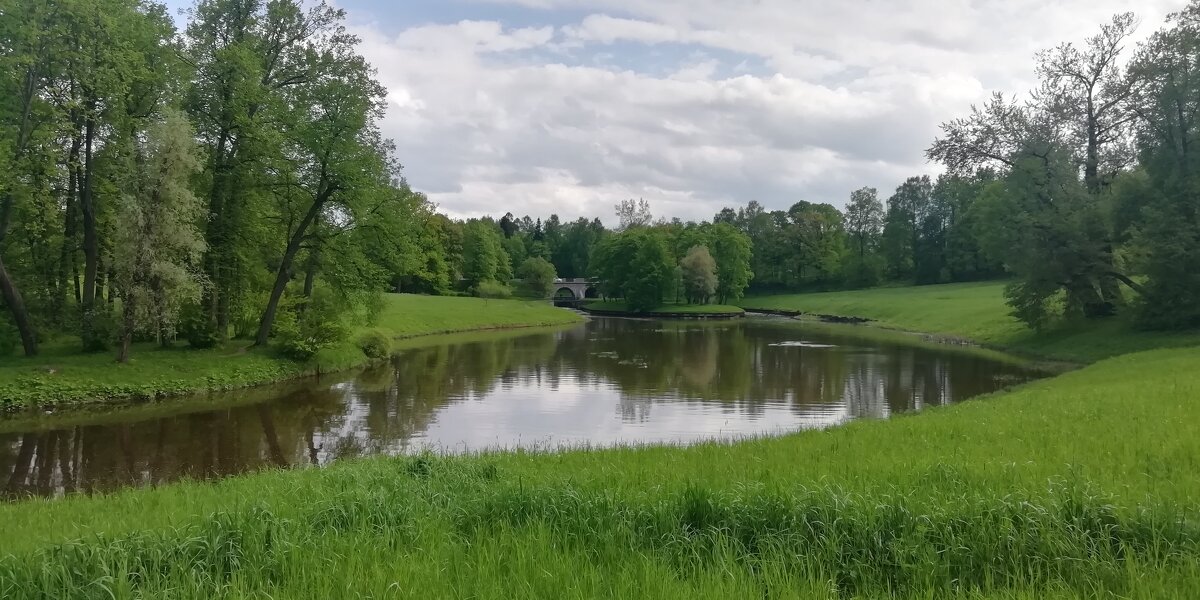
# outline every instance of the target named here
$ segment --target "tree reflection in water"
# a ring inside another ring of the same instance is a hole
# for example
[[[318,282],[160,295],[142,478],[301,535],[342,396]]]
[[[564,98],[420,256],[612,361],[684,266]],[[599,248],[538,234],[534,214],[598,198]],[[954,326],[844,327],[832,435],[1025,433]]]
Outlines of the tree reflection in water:
[[[8,497],[106,491],[126,486],[154,485],[184,478],[213,478],[263,468],[323,464],[346,457],[433,448],[449,451],[498,447],[650,441],[675,442],[826,426],[855,418],[886,418],[890,414],[958,401],[1037,376],[1021,366],[949,349],[873,341],[809,330],[788,321],[760,319],[713,323],[597,319],[568,331],[492,333],[473,340],[409,349],[386,364],[361,373],[159,405],[121,409],[97,415],[62,415],[9,423],[8,433],[0,433],[0,474],[6,474],[4,490]]]

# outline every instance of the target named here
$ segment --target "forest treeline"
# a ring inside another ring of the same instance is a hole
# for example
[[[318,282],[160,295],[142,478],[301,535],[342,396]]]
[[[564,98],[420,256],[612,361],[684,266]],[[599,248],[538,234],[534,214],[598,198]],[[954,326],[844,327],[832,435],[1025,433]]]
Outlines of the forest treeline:
[[[82,351],[114,350],[125,361],[135,339],[210,347],[238,337],[263,345],[273,340],[300,356],[345,335],[348,323],[378,308],[382,290],[495,296],[552,293],[555,277],[596,277],[602,294],[647,310],[664,301],[731,302],[752,286],[761,291],[872,286],[884,282],[930,283],[1011,277],[1006,294],[1016,316],[1036,327],[1075,316],[1098,318],[1128,312],[1146,327],[1173,328],[1200,326],[1200,219],[1194,147],[1200,133],[1200,2],[1194,1],[1141,43],[1131,42],[1137,21],[1131,14],[1117,15],[1081,44],[1064,44],[1036,55],[1038,87],[1025,97],[995,95],[964,118],[945,122],[927,157],[946,166],[944,175],[910,177],[885,199],[875,188],[859,188],[840,209],[830,203],[798,201],[785,210],[769,210],[757,202],[723,210],[703,224],[653,218],[646,201],[622,201],[611,230],[598,219],[448,218],[407,185],[392,144],[379,132],[387,92],[343,25],[344,13],[326,4],[293,0],[198,0],[180,30],[162,5],[142,0],[0,0],[0,353],[19,347],[32,356],[46,339],[77,339]]]

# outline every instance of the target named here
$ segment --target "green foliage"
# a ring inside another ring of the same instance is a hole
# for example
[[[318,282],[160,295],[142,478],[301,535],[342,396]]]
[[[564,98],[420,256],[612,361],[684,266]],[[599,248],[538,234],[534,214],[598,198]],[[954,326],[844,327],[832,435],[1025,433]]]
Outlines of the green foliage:
[[[115,365],[110,355],[80,354],[70,339],[49,346],[41,357],[22,358],[0,355],[0,410],[45,406],[61,406],[129,399],[150,399],[201,392],[226,390],[281,381],[319,372],[327,372],[361,366],[367,359],[354,335],[338,345],[320,352],[305,364],[263,349],[246,349],[245,342],[227,341],[226,348],[205,350],[159,348],[139,343],[132,363]],[[374,329],[386,333],[392,339],[479,329],[569,324],[580,321],[576,313],[555,308],[546,303],[385,294]],[[295,323],[293,303],[289,303],[283,319]],[[355,311],[351,322],[363,324],[362,311]]]
[[[347,317],[346,308],[335,295],[322,289],[318,289],[307,303],[293,309],[285,307],[276,321],[274,332],[279,349],[285,356],[298,361],[306,361],[311,359],[321,351],[335,346],[347,339],[350,333],[350,328],[346,322]]]
[[[511,298],[513,293],[511,288],[507,285],[496,281],[487,280],[478,282],[473,288],[474,295],[481,298],[490,299],[506,299]]]
[[[592,275],[600,280],[600,288],[606,296],[623,298],[635,312],[649,310],[661,304],[664,298],[670,295],[676,282],[675,259],[668,246],[665,232],[653,228],[635,227],[607,237],[598,245],[593,255],[590,268]]]
[[[0,357],[11,355],[20,344],[20,339],[16,327],[9,323],[7,319],[0,319]]]
[[[723,304],[740,299],[754,274],[750,271],[751,242],[749,237],[729,224],[718,223],[712,225],[708,233],[711,254],[716,264],[718,280],[716,290],[716,295],[719,302]]]
[[[532,257],[525,260],[518,271],[518,275],[531,292],[538,297],[547,298],[554,292],[554,283],[557,277],[554,266],[547,260],[541,257]]]
[[[211,349],[220,344],[221,338],[211,326],[202,306],[197,301],[183,306],[180,313],[179,333],[193,349]]]
[[[705,246],[693,246],[680,262],[683,289],[685,297],[689,303],[707,304],[710,298],[716,293],[718,281],[716,271],[716,263]]]
[[[129,190],[116,202],[112,259],[113,285],[119,290],[122,301],[121,346],[118,358],[123,361],[128,359],[130,344],[135,333],[150,333],[167,341],[174,337],[182,304],[199,301],[204,277],[192,266],[199,263],[206,246],[199,227],[205,208],[188,187],[188,179],[201,168],[190,126],[182,114],[169,110],[160,122],[149,125],[145,137],[137,143]]]
[[[473,220],[466,223],[463,234],[463,261],[462,276],[473,285],[489,281],[508,281],[512,276],[510,259],[504,248],[504,240],[502,232],[493,222],[484,220]]]
[[[358,340],[358,346],[366,357],[370,359],[381,359],[388,358],[392,352],[392,339],[387,331],[380,329],[371,329],[359,335]]]

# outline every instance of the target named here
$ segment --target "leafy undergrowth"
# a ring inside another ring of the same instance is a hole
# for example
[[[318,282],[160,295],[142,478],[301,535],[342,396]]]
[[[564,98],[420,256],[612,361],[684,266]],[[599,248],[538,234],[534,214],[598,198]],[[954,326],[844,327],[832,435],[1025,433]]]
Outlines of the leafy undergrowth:
[[[998,396],[884,421],[861,421],[839,428],[731,444],[711,443],[688,448],[662,447],[368,459],[319,469],[258,474],[210,484],[192,483],[88,497],[0,506],[0,597],[353,597],[958,598],[1187,598],[1200,596],[1200,421],[1195,418],[1200,391],[1200,349],[1174,349],[1115,358]]]
[[[1126,353],[1165,347],[1182,347],[1200,345],[1200,332],[1160,332],[1138,331],[1124,318],[1062,324],[1043,332],[1030,330],[1009,314],[1011,309],[1005,304],[1003,281],[903,287],[890,287],[848,291],[747,297],[738,304],[744,308],[789,311],[870,319],[880,326],[969,339],[989,346],[1041,357],[1080,362],[1089,362]]]
[[[345,343],[321,351],[310,361],[298,362],[278,355],[271,349],[251,349],[246,341],[234,341],[219,349],[195,350],[180,347],[161,349],[150,343],[136,347],[130,364],[116,364],[111,354],[79,354],[76,341],[65,340],[47,348],[42,355],[31,359],[14,357],[0,358],[0,409],[28,406],[58,405],[121,399],[146,399],[197,392],[219,391],[275,382],[315,373],[336,371],[360,366],[379,356],[369,356],[362,343],[364,336],[384,335],[394,339],[470,330],[566,324],[579,321],[577,314],[552,307],[550,303],[406,295],[388,295],[379,319],[372,326],[355,331]],[[377,355],[379,348],[369,349]]]

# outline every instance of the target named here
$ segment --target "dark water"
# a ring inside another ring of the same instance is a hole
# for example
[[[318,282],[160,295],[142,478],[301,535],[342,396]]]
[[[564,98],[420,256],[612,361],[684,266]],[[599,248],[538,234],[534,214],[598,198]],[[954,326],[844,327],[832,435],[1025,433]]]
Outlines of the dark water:
[[[568,331],[491,334],[405,351],[386,366],[359,373],[225,395],[88,413],[69,413],[32,419],[27,414],[0,421],[0,474],[7,497],[101,491],[192,478],[218,477],[270,466],[310,465],[366,454],[411,452],[427,448],[452,452],[500,447],[552,448],[567,445],[689,441],[787,432],[951,403],[1037,377],[1031,369],[976,352],[889,342],[807,328],[786,320],[757,318],[725,323],[658,322],[600,318]]]

